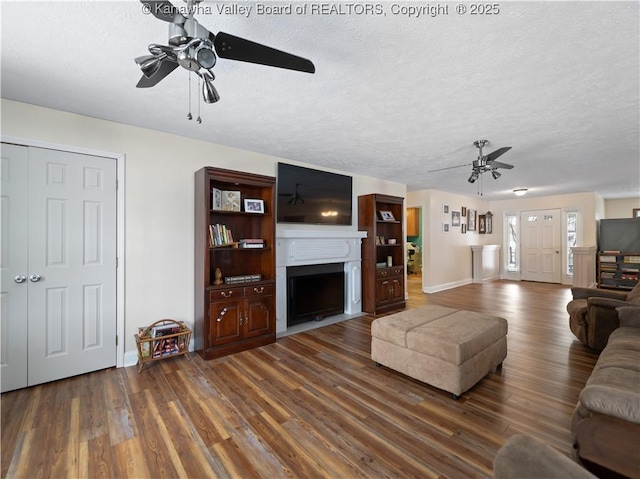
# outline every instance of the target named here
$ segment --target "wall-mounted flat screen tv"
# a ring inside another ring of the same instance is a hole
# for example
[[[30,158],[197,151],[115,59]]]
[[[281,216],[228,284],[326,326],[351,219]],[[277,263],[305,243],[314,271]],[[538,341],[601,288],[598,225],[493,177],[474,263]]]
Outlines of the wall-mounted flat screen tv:
[[[352,225],[352,177],[324,171],[282,163],[277,164],[277,222],[284,223],[326,224],[335,225]]]

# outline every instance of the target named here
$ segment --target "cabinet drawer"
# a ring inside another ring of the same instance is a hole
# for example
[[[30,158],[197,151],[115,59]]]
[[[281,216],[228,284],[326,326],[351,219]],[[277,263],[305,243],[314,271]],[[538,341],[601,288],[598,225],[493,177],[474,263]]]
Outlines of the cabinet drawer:
[[[244,296],[267,295],[272,295],[274,291],[274,284],[260,284],[262,285],[248,286],[244,287]]]
[[[387,278],[393,276],[399,276],[404,274],[404,270],[403,267],[394,267],[390,268],[381,268],[376,270],[376,278]]]
[[[217,290],[210,291],[209,296],[209,301],[212,302],[229,299],[241,298],[243,295],[243,287],[235,287],[233,288],[228,288]]]

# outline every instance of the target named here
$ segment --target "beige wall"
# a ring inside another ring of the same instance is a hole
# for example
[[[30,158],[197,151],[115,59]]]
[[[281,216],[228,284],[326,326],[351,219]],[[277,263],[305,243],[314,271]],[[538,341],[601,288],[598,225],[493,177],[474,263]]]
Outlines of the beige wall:
[[[526,197],[490,202],[474,196],[468,197],[432,190],[423,190],[407,193],[407,206],[421,206],[423,215],[422,247],[423,259],[423,292],[433,292],[472,282],[472,245],[503,244],[503,219],[506,212],[518,214],[522,211],[545,209],[561,209],[564,219],[567,211],[579,211],[581,215],[581,226],[579,232],[579,246],[596,245],[596,219],[604,217],[604,202],[600,196],[594,193],[585,193],[539,197]],[[450,216],[442,213],[442,204],[449,204],[450,210],[459,211],[462,206],[477,210],[478,214],[483,214],[490,210],[493,214],[493,234],[481,235],[476,232],[461,234],[459,228],[451,228],[449,233],[442,232],[442,222],[450,222]],[[570,283],[572,278],[564,276],[563,282]],[[563,259],[566,254],[566,247],[563,243]],[[500,255],[503,259],[505,253],[503,248]]]
[[[2,99],[2,137],[49,143],[55,145],[125,154],[125,239],[126,257],[120,259],[125,266],[125,350],[131,352],[135,347],[133,336],[139,326],[147,325],[161,318],[171,318],[192,324],[194,311],[193,279],[194,245],[193,231],[194,203],[194,172],[204,166],[214,166],[275,176],[277,161],[294,162],[270,156],[116,123],[10,101]],[[357,229],[357,195],[373,192],[404,196],[407,188],[403,185],[354,174],[354,225],[351,229]]]
[[[451,223],[451,214],[443,214],[443,205],[449,205],[449,211],[461,211],[462,205],[469,209],[475,209],[478,214],[484,214],[489,208],[489,202],[476,197],[469,197],[447,193],[436,190],[423,190],[407,193],[407,207],[422,207],[422,256],[423,260],[422,269],[422,287],[424,292],[433,292],[469,283],[472,279],[472,258],[471,249],[472,245],[500,243],[500,236],[494,227],[492,235],[480,235],[476,232],[468,232],[462,235],[460,227],[450,227],[448,233],[443,232],[443,223]],[[465,217],[460,221],[466,221]]]
[[[605,212],[604,218],[608,219],[623,218],[632,218],[633,209],[640,208],[640,196],[635,198],[615,199],[605,200],[604,204]]]

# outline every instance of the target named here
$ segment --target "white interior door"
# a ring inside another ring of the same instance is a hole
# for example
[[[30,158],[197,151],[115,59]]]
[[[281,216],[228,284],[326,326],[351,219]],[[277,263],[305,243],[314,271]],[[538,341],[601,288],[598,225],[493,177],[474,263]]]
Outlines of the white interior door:
[[[532,281],[561,283],[561,214],[559,209],[546,210],[526,211],[521,213],[521,223],[522,240],[521,244],[522,254],[522,279]]]
[[[12,325],[26,322],[28,340],[20,347],[26,359],[27,383],[16,387],[38,384],[113,366],[116,362],[116,164],[114,159],[36,148],[27,148],[27,183],[22,187],[27,196],[27,214],[16,219],[16,228],[28,230],[20,241],[28,246],[27,260],[21,270],[27,281],[15,285],[22,286],[27,296],[26,306],[9,315],[7,341],[14,342]],[[7,277],[16,276],[12,268],[7,268]],[[2,391],[13,389],[6,386],[3,374]],[[13,232],[14,221],[5,226]],[[3,292],[5,272],[3,267]]]
[[[28,147],[3,144],[1,151],[1,236],[0,255],[1,269],[0,322],[0,373],[2,392],[27,386],[27,294],[28,288],[27,275],[28,247],[27,243],[28,233],[28,197],[26,185],[28,181]]]

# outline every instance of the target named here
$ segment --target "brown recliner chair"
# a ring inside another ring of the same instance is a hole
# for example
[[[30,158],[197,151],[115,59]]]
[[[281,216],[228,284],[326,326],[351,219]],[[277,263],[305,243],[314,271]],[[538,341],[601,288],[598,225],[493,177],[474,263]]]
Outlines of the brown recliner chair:
[[[566,305],[570,318],[570,329],[577,338],[592,349],[600,351],[606,346],[609,336],[619,325],[619,320],[616,308],[623,306],[640,306],[640,281],[631,291],[627,292],[613,290],[578,287],[572,287],[573,300]]]

